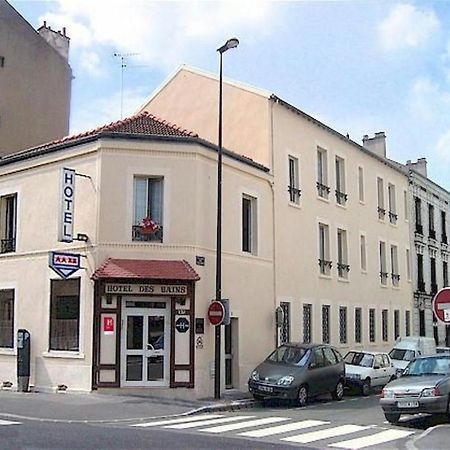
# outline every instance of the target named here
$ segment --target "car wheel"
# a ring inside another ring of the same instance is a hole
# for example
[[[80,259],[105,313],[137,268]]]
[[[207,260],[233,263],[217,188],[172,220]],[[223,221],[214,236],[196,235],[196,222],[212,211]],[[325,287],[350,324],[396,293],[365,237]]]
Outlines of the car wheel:
[[[363,383],[361,387],[361,392],[363,396],[367,396],[370,394],[371,384],[370,378],[367,378]]]
[[[297,402],[298,406],[302,407],[306,406],[307,401],[308,397],[308,390],[306,386],[305,385],[301,385],[299,389],[297,395]]]
[[[343,398],[344,392],[344,385],[342,381],[343,380],[339,380],[336,386],[334,391],[332,392],[332,396],[334,400],[340,400]]]
[[[385,413],[385,417],[388,422],[394,424],[398,423],[398,422],[400,418],[400,414],[398,413]]]

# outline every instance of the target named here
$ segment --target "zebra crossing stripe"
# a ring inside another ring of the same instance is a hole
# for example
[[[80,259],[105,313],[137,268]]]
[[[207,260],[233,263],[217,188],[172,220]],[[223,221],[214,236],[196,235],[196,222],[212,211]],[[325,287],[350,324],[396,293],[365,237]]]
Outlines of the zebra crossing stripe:
[[[257,430],[249,431],[238,434],[241,436],[252,437],[256,437],[256,438],[269,436],[286,432],[294,431],[321,425],[328,425],[330,422],[321,421],[317,420],[306,420],[297,422],[270,427]]]
[[[234,422],[243,419],[248,419],[256,417],[254,416],[236,416],[232,417],[228,417],[215,419],[208,419],[200,421],[170,425],[165,426],[164,428],[177,429],[185,429],[197,427],[206,425],[223,423]]]
[[[209,428],[198,430],[202,432],[215,433],[221,433],[246,428],[274,423],[283,421],[290,420],[289,418],[281,417],[266,417],[268,418],[257,419],[249,421],[242,422],[235,424],[225,425]]]
[[[334,444],[330,444],[329,447],[344,448],[342,449],[356,450],[364,448],[370,446],[380,444],[399,439],[403,438],[414,433],[410,431],[396,430],[387,430],[368,436],[340,442]]]
[[[348,425],[344,425],[338,427],[330,428],[314,432],[307,433],[284,438],[280,440],[291,442],[302,443],[308,443],[320,440],[343,435],[365,430],[373,427],[369,426]]]
[[[10,421],[2,420],[0,419],[0,426],[5,425],[11,425],[22,424],[19,422]]]
[[[223,417],[223,415],[215,415],[203,414],[205,415],[192,416],[173,419],[168,419],[160,421],[137,424],[131,425],[133,427],[147,427],[160,426],[180,423],[184,423],[205,420],[203,419],[209,418],[213,419],[216,418]]]

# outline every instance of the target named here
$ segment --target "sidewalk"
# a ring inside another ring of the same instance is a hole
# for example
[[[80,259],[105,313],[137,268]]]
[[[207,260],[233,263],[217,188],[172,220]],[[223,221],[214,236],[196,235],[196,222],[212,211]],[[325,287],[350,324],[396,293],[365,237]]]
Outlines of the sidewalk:
[[[119,392],[78,394],[64,393],[24,393],[8,391],[0,391],[0,417],[27,420],[34,420],[60,422],[108,422],[123,421],[183,414],[193,414],[201,412],[234,410],[254,405],[247,394],[236,391],[225,393],[224,398],[218,401],[213,399],[185,400],[155,397],[156,396],[129,393],[125,395]]]

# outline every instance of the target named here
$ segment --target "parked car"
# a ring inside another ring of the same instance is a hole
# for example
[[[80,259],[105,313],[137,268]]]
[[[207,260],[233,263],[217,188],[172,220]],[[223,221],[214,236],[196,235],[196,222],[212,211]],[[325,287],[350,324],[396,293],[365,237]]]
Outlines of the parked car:
[[[417,357],[422,356],[436,354],[436,345],[433,337],[411,336],[398,338],[393,348],[389,353],[389,355],[396,369],[397,376],[400,376],[409,363]]]
[[[344,358],[345,365],[346,385],[351,388],[358,388],[365,397],[370,393],[371,387],[385,386],[390,381],[396,378],[396,370],[390,358],[387,353],[366,351],[349,351]]]
[[[299,406],[304,406],[309,398],[326,393],[331,393],[334,399],[339,400],[343,398],[345,377],[345,368],[343,360],[338,350],[328,345],[302,344],[288,343],[280,346],[272,353],[252,372],[248,382],[249,390],[256,399],[276,398],[295,400]]]
[[[444,355],[433,355],[429,356],[420,357],[411,362],[405,370],[400,378],[386,385],[382,392],[380,403],[385,415],[387,421],[391,423],[397,423],[402,413],[410,414],[421,413],[440,414],[445,413],[450,419],[450,356]]]
[[[450,347],[437,347],[436,349],[436,353],[439,354],[443,354],[450,355]]]

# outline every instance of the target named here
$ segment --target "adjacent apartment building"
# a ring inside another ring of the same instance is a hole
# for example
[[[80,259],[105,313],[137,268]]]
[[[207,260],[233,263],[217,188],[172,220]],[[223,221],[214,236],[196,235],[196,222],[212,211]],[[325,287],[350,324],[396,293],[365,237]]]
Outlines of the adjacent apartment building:
[[[0,107],[0,156],[66,136],[69,131],[69,120],[72,72],[68,62],[69,40],[64,29],[60,31],[55,31],[45,24],[36,31],[6,0],[0,0],[0,90],[1,94]]]

